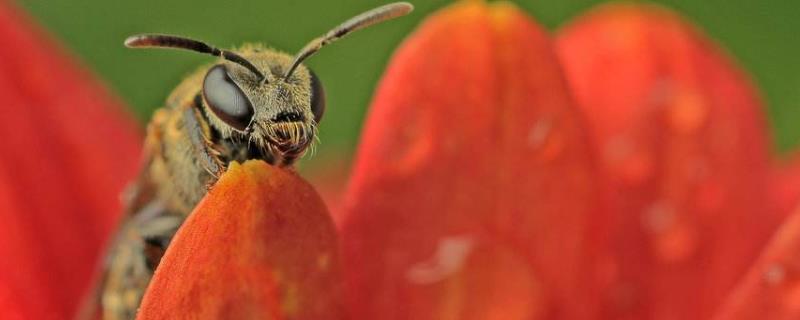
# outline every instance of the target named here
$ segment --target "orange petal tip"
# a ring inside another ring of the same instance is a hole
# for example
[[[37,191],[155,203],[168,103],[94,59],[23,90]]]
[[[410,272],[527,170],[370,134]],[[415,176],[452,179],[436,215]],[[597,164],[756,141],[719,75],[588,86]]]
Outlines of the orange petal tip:
[[[138,319],[163,319],[179,314],[183,317],[198,319],[234,318],[239,319],[281,318],[298,319],[342,319],[343,311],[340,301],[340,282],[336,234],[327,210],[314,189],[294,172],[272,167],[260,161],[249,161],[242,164],[232,163],[227,171],[189,217],[176,235],[161,262],[143,300]]]

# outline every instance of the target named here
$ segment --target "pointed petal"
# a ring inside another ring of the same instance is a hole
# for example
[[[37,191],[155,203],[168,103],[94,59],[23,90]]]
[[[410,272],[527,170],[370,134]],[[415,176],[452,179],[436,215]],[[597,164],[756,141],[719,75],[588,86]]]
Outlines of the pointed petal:
[[[274,168],[260,161],[249,161],[242,165],[233,163],[180,229],[167,250],[144,297],[137,319],[164,319],[178,316],[195,319],[341,319],[343,314],[340,285],[340,270],[335,232],[333,224],[321,199],[311,186],[294,173]]]
[[[580,106],[589,120],[602,170],[608,179],[604,189],[610,192],[610,204],[614,214],[605,221],[595,221],[592,228],[609,236],[608,241],[597,242],[592,252],[607,263],[609,272],[600,281],[600,291],[607,292],[601,316],[618,319],[706,319],[758,254],[777,224],[767,205],[767,137],[760,103],[745,76],[703,35],[671,12],[650,5],[609,5],[583,16],[560,33],[558,40],[559,53]]]
[[[25,319],[71,318],[78,306],[82,293],[87,289],[102,247],[120,212],[120,195],[125,183],[131,179],[139,164],[140,135],[134,122],[121,112],[120,103],[69,57],[26,17],[6,1],[0,4],[0,43],[5,50],[0,50],[0,135],[4,141],[0,156],[0,230],[0,284],[17,303],[7,304],[21,308],[15,314]],[[0,309],[0,318],[11,318],[6,309]]]
[[[378,90],[364,130],[344,206],[343,240],[349,300],[356,319],[498,319],[552,317],[582,318],[591,310],[590,294],[577,288],[586,273],[581,271],[584,242],[587,236],[585,220],[597,206],[589,150],[549,41],[542,29],[509,3],[498,3],[490,6],[478,1],[463,1],[429,17],[395,54]]]

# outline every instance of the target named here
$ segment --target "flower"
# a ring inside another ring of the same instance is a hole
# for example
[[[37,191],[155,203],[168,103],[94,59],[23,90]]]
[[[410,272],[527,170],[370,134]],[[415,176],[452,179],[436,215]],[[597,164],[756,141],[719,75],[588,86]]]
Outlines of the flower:
[[[156,320],[178,314],[186,318],[389,319],[789,319],[800,316],[797,284],[800,219],[792,210],[800,198],[796,160],[786,166],[772,160],[760,102],[746,76],[698,30],[668,10],[650,5],[614,4],[594,9],[553,36],[511,4],[462,1],[431,16],[407,39],[394,56],[372,103],[347,189],[336,203],[335,222],[315,189],[295,173],[257,162],[233,163],[176,234],[149,287],[137,317]],[[0,6],[0,39],[31,55],[6,54],[0,61],[0,92],[6,116],[0,119],[9,148],[0,175],[0,256],[0,311],[2,318],[69,318],[78,308],[81,293],[88,289],[95,262],[120,210],[116,194],[135,173],[140,135],[118,110],[119,105],[16,12]],[[322,192],[333,199],[338,192]]]

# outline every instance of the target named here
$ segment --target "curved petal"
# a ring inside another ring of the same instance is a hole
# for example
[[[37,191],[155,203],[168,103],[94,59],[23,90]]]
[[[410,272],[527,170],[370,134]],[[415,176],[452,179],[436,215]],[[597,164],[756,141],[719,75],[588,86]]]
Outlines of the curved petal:
[[[0,43],[4,49],[0,51],[0,136],[3,140],[3,150],[0,154],[0,264],[0,289],[0,311],[0,318],[10,318],[14,315],[27,319],[70,318],[77,309],[81,295],[88,287],[103,244],[114,225],[121,209],[120,195],[125,183],[131,179],[139,163],[140,136],[134,122],[121,112],[120,103],[58,47],[31,22],[6,1],[0,4]]]
[[[768,144],[761,105],[746,77],[705,37],[671,12],[650,5],[609,5],[583,16],[559,34],[558,47],[568,78],[582,109],[588,117],[603,171],[608,178],[604,189],[609,191],[609,203],[614,214],[605,221],[594,221],[593,228],[608,235],[607,241],[597,243],[594,253],[607,264],[608,272],[599,281],[605,296],[601,316],[622,319],[668,318],[681,319],[706,319],[758,254],[778,222],[767,203]]]
[[[365,127],[344,205],[343,241],[349,304],[356,319],[486,319],[584,317],[591,311],[591,294],[579,288],[584,277],[584,250],[588,235],[586,220],[598,206],[591,157],[580,120],[572,104],[548,37],[540,27],[509,3],[484,4],[480,1],[463,1],[429,17],[396,53],[379,87]]]
[[[294,173],[274,168],[260,161],[249,161],[241,165],[233,162],[226,172],[193,212],[178,232],[164,255],[144,297],[137,319],[166,319],[176,316],[193,319],[343,319],[340,284],[340,270],[335,229],[322,200],[312,187]]]

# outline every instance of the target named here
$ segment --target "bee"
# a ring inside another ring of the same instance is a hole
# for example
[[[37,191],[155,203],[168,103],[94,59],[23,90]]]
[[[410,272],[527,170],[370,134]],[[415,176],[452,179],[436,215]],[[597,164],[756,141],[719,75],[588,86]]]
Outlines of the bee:
[[[134,317],[146,288],[174,234],[195,206],[225,171],[229,162],[259,159],[275,166],[290,168],[314,143],[326,107],[324,90],[318,77],[301,63],[324,46],[354,31],[407,14],[413,10],[412,4],[401,2],[385,5],[365,12],[345,21],[322,36],[311,41],[294,56],[259,45],[247,45],[235,51],[219,49],[206,43],[179,36],[154,34],[134,35],[124,41],[129,48],[170,48],[187,50],[220,57],[218,62],[201,68],[183,80],[169,96],[164,107],[156,111],[148,125],[144,148],[144,163],[141,173],[125,196],[125,215],[120,230],[102,267],[103,271],[96,292],[82,312],[82,317],[94,318],[99,314],[104,319],[130,319]]]

